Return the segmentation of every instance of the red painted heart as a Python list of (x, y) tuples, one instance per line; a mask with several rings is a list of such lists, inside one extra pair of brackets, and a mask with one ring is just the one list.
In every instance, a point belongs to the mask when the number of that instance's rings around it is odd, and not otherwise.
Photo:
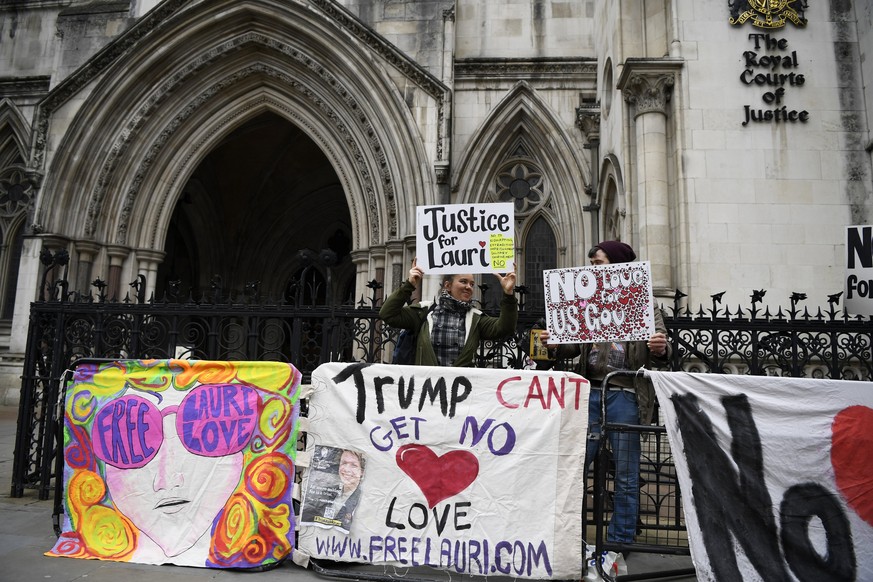
[(832, 426), (831, 461), (835, 474), (836, 484), (848, 505), (868, 524), (873, 525), (873, 464), (860, 460), (869, 457), (870, 450), (873, 449), (873, 408), (857, 405), (845, 408), (835, 416)]
[(408, 444), (399, 448), (396, 455), (396, 462), (399, 468), (415, 482), (424, 494), (431, 509), (439, 502), (455, 495), (467, 488), (477, 477), (479, 469), (478, 459), (469, 451), (452, 451), (438, 457), (429, 447), (418, 444)]
[(479, 246), (483, 248), (486, 246), (486, 242), (484, 241), (479, 241)]

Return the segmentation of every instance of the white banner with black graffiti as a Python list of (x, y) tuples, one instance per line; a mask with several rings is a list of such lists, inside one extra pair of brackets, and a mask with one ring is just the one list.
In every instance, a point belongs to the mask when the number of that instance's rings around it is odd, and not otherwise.
[(582, 550), (581, 514), (584, 491), (583, 464), (588, 405), (589, 383), (581, 376), (567, 372), (330, 363), (319, 366), (312, 374), (313, 391), (309, 405), (307, 445), (313, 459), (304, 477), (298, 551), (314, 557), (403, 567), (428, 566), (461, 574), (564, 580), (581, 578)]
[(700, 580), (735, 581), (873, 581), (873, 383), (789, 378), (653, 372), (652, 377), (664, 416), (680, 482), (692, 555)]

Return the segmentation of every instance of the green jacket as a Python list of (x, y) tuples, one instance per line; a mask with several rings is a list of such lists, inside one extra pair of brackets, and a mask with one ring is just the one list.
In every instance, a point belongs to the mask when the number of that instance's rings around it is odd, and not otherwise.
[[(416, 339), (415, 365), (439, 366), (431, 340), (429, 316), (428, 308), (433, 302), (427, 301), (416, 304), (407, 305), (415, 288), (410, 282), (404, 281), (397, 290), (386, 299), (380, 311), (380, 318), (392, 327), (411, 330), (420, 329)], [(518, 305), (515, 295), (504, 295), (501, 301), (499, 317), (488, 316), (475, 307), (467, 313), (465, 343), (453, 364), (454, 367), (472, 367), (475, 363), (475, 356), (480, 340), (496, 340), (505, 338), (515, 333), (518, 319)]]
[[(637, 398), (637, 402), (640, 412), (640, 420), (643, 425), (651, 424), (656, 399), (653, 386), (650, 380), (640, 373), (631, 378), (622, 376), (613, 378), (611, 385), (633, 388)], [(671, 347), (668, 341), (666, 353), (661, 356), (655, 356), (650, 353), (646, 341), (624, 342), (627, 360), (627, 369), (634, 371), (644, 368), (649, 369), (653, 367), (666, 368), (670, 362)], [(570, 359), (581, 355), (574, 371), (588, 379), (588, 357), (594, 344), (590, 343), (583, 344), (562, 344), (557, 347), (555, 354), (556, 359)], [(667, 333), (662, 314), (659, 308), (654, 308), (655, 332)]]

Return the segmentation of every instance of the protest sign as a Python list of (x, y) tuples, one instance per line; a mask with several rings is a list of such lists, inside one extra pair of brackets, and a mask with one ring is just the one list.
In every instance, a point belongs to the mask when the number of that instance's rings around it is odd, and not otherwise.
[(219, 362), (176, 360), (127, 360), (107, 363), (87, 363), (77, 366), (64, 403), (64, 515), (62, 532), (49, 556), (222, 568), (263, 568), (278, 563), (292, 552), (295, 526), (292, 502), (298, 425), (300, 373), (291, 365), (277, 362)]
[(490, 273), (506, 273), (514, 270), (514, 206), (510, 203), (493, 203), (489, 204), (465, 204), (422, 206), (417, 207), (416, 243), (417, 265), (427, 273), (435, 274)]
[(543, 272), (544, 278), (547, 326), (550, 344), (640, 340), (647, 340), (654, 332), (654, 313), (650, 267), (649, 262), (633, 262), (573, 268), (547, 270)]
[[(308, 442), (314, 444), (312, 466), (304, 472), (302, 517), (296, 552), (327, 559), (406, 567), (427, 566), (469, 575), (548, 579), (581, 579), (582, 551), (581, 513), (584, 490), (583, 469), (589, 386), (583, 377), (566, 372), (329, 363), (321, 366), (312, 373), (313, 392), (310, 398)], [(345, 475), (336, 461), (338, 450), (354, 465)], [(353, 510), (341, 509), (347, 503), (338, 499), (343, 493), (348, 500), (358, 494)]]
[(869, 382), (707, 374), (648, 372), (654, 383), (679, 478), (692, 556), (699, 579), (729, 582), (741, 580), (824, 581), (873, 580), (873, 465), (869, 461), (873, 438), (873, 391)]
[(848, 226), (846, 232), (846, 261), (844, 294), (845, 298), (845, 308), (848, 314), (873, 316), (873, 226)]

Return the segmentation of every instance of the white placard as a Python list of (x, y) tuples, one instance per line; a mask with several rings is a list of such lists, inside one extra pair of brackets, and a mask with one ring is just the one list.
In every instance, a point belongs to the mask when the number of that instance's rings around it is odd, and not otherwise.
[(513, 271), (515, 267), (514, 218), (514, 205), (510, 203), (491, 203), (487, 204), (460, 204), (425, 206), (417, 207), (416, 243), (417, 265), (429, 274), (502, 273)]
[(652, 286), (649, 262), (633, 262), (583, 267), (547, 270), (543, 272), (546, 304), (546, 318), (550, 344), (570, 343), (646, 340), (655, 332)]
[[(319, 479), (311, 498), (304, 496), (298, 550), (325, 559), (409, 567), (428, 566), (467, 575), (549, 579), (580, 579), (582, 559), (581, 509), (584, 492), (583, 466), (585, 453), (589, 384), (582, 376), (565, 372), (329, 363), (313, 371), (309, 415), (310, 429), (307, 440), (314, 448), (319, 471), (305, 473), (303, 490), (307, 492), (314, 473)], [(326, 509), (325, 498), (338, 495), (341, 480), (356, 482), (359, 490), (352, 516), (349, 510)], [(353, 451), (363, 460), (332, 481), (323, 475), (334, 467), (340, 450), (354, 466)], [(350, 486), (344, 493), (349, 500), (355, 493)], [(336, 500), (333, 507), (349, 506)]]

